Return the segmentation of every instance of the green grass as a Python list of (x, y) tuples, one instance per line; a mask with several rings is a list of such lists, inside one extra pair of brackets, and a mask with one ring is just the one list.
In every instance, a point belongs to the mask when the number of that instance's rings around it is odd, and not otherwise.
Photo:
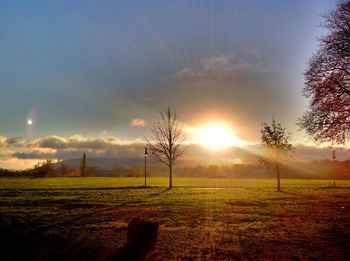
[[(70, 178), (35, 178), (31, 179), (23, 178), (0, 178), (0, 189), (9, 188), (29, 189), (46, 188), (64, 189), (77, 188), (109, 188), (135, 186), (144, 186), (144, 178), (140, 177), (113, 177), (109, 178), (99, 177), (86, 177), (82, 178), (78, 177), (72, 177)], [(221, 178), (217, 179), (213, 178), (174, 178), (173, 183), (174, 187), (218, 187), (222, 188), (226, 187), (233, 188), (253, 188), (257, 187), (262, 188), (275, 188), (277, 182), (273, 179), (229, 179)], [(282, 187), (287, 189), (318, 187), (329, 187), (333, 186), (333, 180), (308, 180), (288, 179), (286, 180), (282, 180)], [(160, 177), (149, 177), (147, 180), (147, 185), (152, 187), (157, 186), (168, 186), (168, 179)], [(350, 181), (344, 180), (336, 182), (338, 186), (350, 186)]]
[(337, 188), (332, 188), (332, 180), (282, 180), (282, 192), (276, 192), (276, 180), (270, 180), (183, 178), (175, 178), (173, 190), (166, 190), (167, 178), (148, 178), (148, 189), (142, 188), (143, 178), (58, 178), (24, 179), (0, 179), (0, 212), (21, 225), (20, 234), (35, 235), (38, 240), (31, 245), (31, 257), (44, 259), (58, 256), (76, 259), (102, 259), (112, 254), (126, 242), (126, 227), (129, 221), (136, 216), (161, 222), (158, 241), (148, 260), (216, 260), (249, 259), (281, 260), (285, 259), (304, 260), (313, 259), (350, 260), (350, 181), (337, 181)]

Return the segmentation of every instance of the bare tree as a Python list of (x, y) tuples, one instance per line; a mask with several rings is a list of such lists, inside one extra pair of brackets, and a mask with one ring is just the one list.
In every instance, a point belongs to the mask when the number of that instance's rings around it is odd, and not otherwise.
[(67, 175), (65, 174), (68, 174), (73, 171), (73, 168), (68, 164), (62, 161), (63, 162), (59, 162), (58, 168), (58, 172), (62, 175), (61, 176)]
[(53, 174), (54, 174), (55, 170), (54, 170), (56, 163), (52, 160), (47, 160), (43, 162), (40, 162), (34, 165), (34, 167), (32, 171), (34, 176), (38, 177), (42, 177), (49, 176)]
[(311, 99), (308, 111), (300, 118), (298, 123), (315, 142), (326, 142), (343, 146), (346, 143), (350, 141), (350, 1), (342, 1), (337, 4), (337, 9), (324, 15), (324, 22), (321, 26), (328, 30), (329, 34), (320, 38), (320, 47), (318, 51), (310, 60), (308, 68), (305, 73), (306, 85), (304, 89), (304, 96)]
[(287, 158), (289, 158), (294, 149), (293, 145), (290, 142), (291, 135), (286, 132), (285, 128), (282, 127), (280, 123), (277, 123), (273, 118), (271, 126), (264, 122), (262, 125), (261, 136), (261, 142), (264, 149), (264, 155), (260, 159), (261, 163), (267, 165), (276, 167), (277, 189), (279, 191), (281, 191), (280, 178), (280, 163)]
[(172, 189), (172, 172), (175, 161), (179, 158), (185, 154), (186, 150), (182, 145), (186, 138), (184, 131), (179, 122), (178, 114), (176, 113), (177, 112), (169, 107), (166, 111), (160, 113), (160, 119), (154, 123), (151, 129), (152, 133), (152, 139), (146, 138), (148, 148), (150, 152), (149, 156), (153, 159), (157, 160), (166, 165), (169, 169), (169, 188)]

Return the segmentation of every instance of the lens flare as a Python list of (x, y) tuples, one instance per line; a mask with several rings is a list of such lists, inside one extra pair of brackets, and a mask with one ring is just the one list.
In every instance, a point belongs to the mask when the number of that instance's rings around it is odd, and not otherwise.
[(28, 115), (27, 114), (26, 123), (27, 137), (30, 139), (34, 137), (35, 135), (36, 128), (37, 122), (37, 107), (34, 105), (31, 109)]

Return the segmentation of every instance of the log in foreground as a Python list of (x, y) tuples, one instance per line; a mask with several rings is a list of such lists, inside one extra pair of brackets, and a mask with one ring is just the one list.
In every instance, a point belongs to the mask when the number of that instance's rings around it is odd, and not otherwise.
[(134, 217), (128, 225), (127, 230), (127, 242), (125, 246), (118, 250), (117, 254), (111, 259), (121, 261), (127, 260), (130, 261), (139, 261), (144, 260), (148, 253), (152, 250), (156, 243), (157, 239), (159, 226), (159, 222), (151, 221), (140, 220)]

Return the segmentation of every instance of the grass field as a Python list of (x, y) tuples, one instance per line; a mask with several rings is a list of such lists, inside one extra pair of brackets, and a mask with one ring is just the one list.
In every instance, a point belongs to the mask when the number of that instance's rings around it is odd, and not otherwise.
[(13, 258), (37, 259), (86, 260), (104, 259), (113, 255), (117, 249), (123, 246), (126, 240), (126, 226), (133, 217), (140, 217), (161, 222), (156, 246), (146, 260), (350, 260), (350, 181), (337, 181), (337, 188), (331, 188), (332, 180), (282, 180), (282, 193), (275, 192), (276, 180), (252, 180), (189, 178), (175, 178), (173, 190), (166, 190), (167, 178), (149, 178), (148, 183), (151, 187), (143, 189), (143, 178), (53, 178), (31, 179), (4, 179), (0, 180), (0, 211), (9, 224), (0, 236), (2, 248), (0, 255), (1, 260)]

